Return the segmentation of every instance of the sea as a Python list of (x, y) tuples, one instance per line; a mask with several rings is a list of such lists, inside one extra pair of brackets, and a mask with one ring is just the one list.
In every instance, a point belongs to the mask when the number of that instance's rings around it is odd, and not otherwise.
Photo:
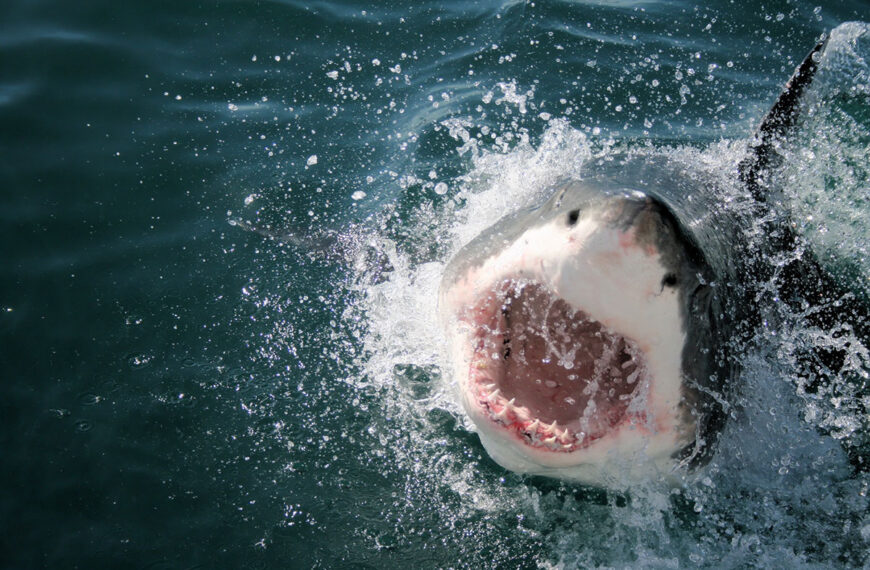
[(680, 484), (613, 491), (505, 471), (488, 457), (456, 399), (437, 309), (439, 279), (448, 260), (486, 226), (542, 197), (552, 180), (582, 173), (584, 161), (619, 150), (656, 151), (732, 180), (757, 127), (793, 72), (824, 33), (832, 36), (800, 124), (784, 149), (786, 180), (778, 203), (829, 270), (856, 296), (870, 300), (870, 26), (870, 1), (773, 0), (349, 1), (248, 0), (4, 0), (0, 10), (0, 568), (469, 568), (865, 568), (870, 565), (869, 352), (859, 344), (846, 345), (850, 368), (811, 391), (790, 358), (796, 343), (838, 343), (844, 332), (765, 325), (745, 355), (719, 446), (710, 464)]

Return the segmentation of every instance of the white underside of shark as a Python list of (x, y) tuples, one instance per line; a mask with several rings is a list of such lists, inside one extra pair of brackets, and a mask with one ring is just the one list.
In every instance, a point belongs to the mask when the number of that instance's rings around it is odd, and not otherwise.
[(639, 235), (649, 214), (642, 212), (629, 228), (612, 224), (613, 213), (601, 207), (574, 212), (531, 227), (478, 262), (469, 265), (442, 285), (439, 308), (448, 334), (455, 383), (467, 412), (476, 425), (484, 448), (497, 463), (515, 472), (549, 476), (595, 485), (623, 487), (654, 476), (669, 477), (675, 466), (674, 456), (695, 438), (695, 423), (683, 406), (681, 358), (686, 340), (677, 289), (668, 285), (669, 273), (654, 242)]

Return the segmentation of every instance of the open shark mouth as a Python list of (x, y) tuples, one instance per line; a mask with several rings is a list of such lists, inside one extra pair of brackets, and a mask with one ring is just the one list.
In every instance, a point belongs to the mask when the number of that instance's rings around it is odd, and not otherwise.
[(472, 353), (466, 396), (467, 400), (494, 423), (512, 432), (527, 445), (543, 450), (569, 452), (586, 447), (624, 424), (642, 422), (640, 396), (646, 394), (649, 381), (644, 355), (635, 342), (611, 330), (556, 296), (543, 284), (519, 279), (507, 279), (500, 282), (473, 309)]

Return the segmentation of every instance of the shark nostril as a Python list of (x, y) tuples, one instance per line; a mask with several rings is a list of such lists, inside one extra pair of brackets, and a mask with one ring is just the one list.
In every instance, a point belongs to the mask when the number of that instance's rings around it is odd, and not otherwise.
[(673, 273), (667, 273), (664, 277), (662, 281), (662, 286), (673, 287), (677, 285), (678, 281), (677, 275)]

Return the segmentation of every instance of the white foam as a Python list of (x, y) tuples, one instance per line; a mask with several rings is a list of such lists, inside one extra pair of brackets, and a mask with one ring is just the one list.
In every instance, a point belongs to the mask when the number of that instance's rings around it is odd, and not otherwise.
[[(837, 558), (838, 550), (868, 548), (867, 484), (851, 475), (841, 446), (804, 419), (811, 409), (797, 394), (786, 364), (775, 360), (779, 339), (762, 332), (757, 341), (770, 352), (748, 356), (719, 450), (710, 466), (675, 492), (654, 484), (633, 489), (629, 506), (597, 505), (578, 500), (571, 492), (542, 490), (535, 484), (499, 470), (488, 461), (474, 439), (464, 439), (432, 423), (426, 413), (441, 409), (465, 431), (474, 429), (457, 404), (451, 387), (438, 375), (446, 359), (443, 334), (437, 319), (437, 293), (444, 264), (456, 251), (505, 214), (540, 202), (549, 185), (564, 177), (579, 175), (590, 156), (608, 152), (608, 145), (593, 146), (582, 133), (561, 120), (552, 120), (537, 146), (516, 136), (513, 147), (504, 152), (475, 146), (468, 173), (449, 186), (453, 196), (418, 218), (402, 221), (445, 238), (437, 258), (420, 263), (399, 244), (380, 237), (377, 248), (388, 257), (393, 270), (383, 282), (362, 284), (364, 297), (356, 311), (365, 318), (363, 382), (383, 394), (384, 413), (393, 423), (384, 440), (408, 477), (409, 495), (425, 490), (447, 489), (457, 499), (449, 520), (459, 520), (477, 511), (498, 518), (518, 518), (516, 539), (535, 532), (551, 554), (539, 564), (551, 568), (641, 565), (663, 567), (701, 566), (804, 565)], [(714, 144), (704, 152), (684, 147), (669, 151), (671, 158), (692, 167), (730, 177), (743, 143)], [(434, 387), (424, 399), (412, 399), (397, 386), (396, 365), (408, 365), (430, 370)], [(745, 208), (736, 196), (722, 196), (724, 207)], [(455, 127), (453, 133), (459, 141), (474, 125), (469, 122)], [(383, 435), (385, 427), (372, 428)]]

